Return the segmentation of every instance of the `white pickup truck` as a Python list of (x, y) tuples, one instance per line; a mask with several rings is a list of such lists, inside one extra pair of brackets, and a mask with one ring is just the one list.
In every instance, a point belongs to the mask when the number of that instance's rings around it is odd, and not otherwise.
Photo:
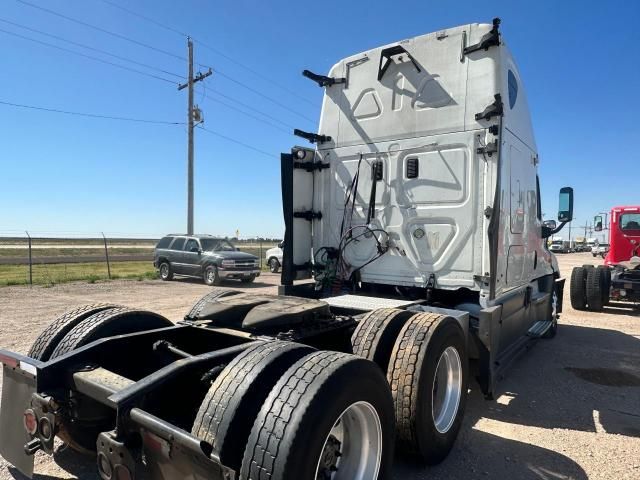
[(600, 243), (593, 246), (591, 251), (594, 258), (595, 257), (600, 256), (603, 258), (605, 257), (609, 250), (609, 244), (607, 243)]
[(280, 242), (277, 246), (267, 250), (265, 254), (265, 259), (271, 273), (279, 273), (283, 260), (283, 242)]

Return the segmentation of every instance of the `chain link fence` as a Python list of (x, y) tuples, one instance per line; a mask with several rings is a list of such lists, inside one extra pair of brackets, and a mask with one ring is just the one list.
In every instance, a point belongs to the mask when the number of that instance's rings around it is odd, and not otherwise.
[[(71, 235), (63, 237), (25, 235), (0, 235), (0, 286), (19, 285), (50, 285), (72, 281), (84, 281), (93, 282), (111, 279), (157, 279), (157, 272), (153, 265), (153, 250), (159, 238), (150, 238), (102, 235), (102, 233), (90, 235)], [(277, 245), (278, 239), (257, 238), (251, 239), (242, 239), (230, 238), (231, 243), (242, 250), (255, 255), (260, 259), (261, 268), (266, 268), (265, 251)]]

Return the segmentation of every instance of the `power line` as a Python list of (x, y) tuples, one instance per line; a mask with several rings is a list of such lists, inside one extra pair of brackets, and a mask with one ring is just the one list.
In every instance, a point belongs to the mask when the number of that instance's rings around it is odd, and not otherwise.
[(188, 37), (189, 35), (174, 28), (162, 23), (155, 20), (151, 18), (126, 8), (114, 2), (107, 0), (99, 0), (104, 3), (121, 10), (129, 14), (142, 19), (168, 31), (175, 33), (184, 37)]
[(241, 141), (227, 136), (211, 130), (204, 128), (206, 127), (198, 126), (199, 129), (224, 139), (233, 143), (235, 143), (259, 153), (273, 158), (279, 158), (279, 157), (263, 150), (259, 149)]
[(240, 86), (267, 100), (284, 109), (292, 113), (313, 123), (316, 121), (288, 107), (282, 103), (264, 94), (242, 82), (222, 72), (218, 69), (213, 70), (219, 75)]
[[(194, 41), (209, 50), (236, 65), (250, 72), (254, 75), (309, 104), (315, 106), (309, 99), (295, 92), (287, 87), (264, 75), (264, 74), (245, 64), (218, 49), (211, 46), (200, 40), (194, 39)], [(104, 3), (128, 13), (129, 14), (142, 19), (168, 31), (175, 33), (182, 36), (188, 36), (187, 34), (142, 14), (131, 10), (109, 0), (99, 0)]]
[(118, 33), (94, 25), (72, 17), (67, 16), (50, 9), (36, 5), (25, 0), (15, 0), (18, 2), (28, 6), (48, 13), (67, 20), (84, 26), (121, 39), (135, 44), (158, 52), (186, 62), (186, 58), (168, 51), (159, 48), (139, 41)]
[(277, 117), (273, 116), (237, 99), (228, 95), (224, 94), (217, 90), (209, 88), (203, 92), (203, 96), (208, 99), (222, 104), (222, 101), (207, 94), (209, 92), (220, 97), (224, 98), (249, 110), (265, 117), (285, 127), (290, 130), (296, 128), (296, 127), (285, 122), (284, 122)]
[(11, 35), (43, 45), (63, 51), (106, 64), (122, 69), (142, 75), (159, 80), (175, 85), (177, 82), (155, 75), (112, 62), (96, 57), (88, 55), (72, 50), (35, 39), (19, 34), (2, 29), (0, 29), (0, 32)]
[(23, 25), (14, 22), (0, 17), (0, 21), (29, 31), (53, 38), (70, 44), (106, 55), (147, 68), (158, 71), (165, 74), (174, 76), (180, 78), (184, 76), (156, 67), (125, 57), (111, 53), (107, 51), (93, 47), (77, 42), (49, 33)]
[(256, 70), (238, 61), (232, 57), (223, 53), (219, 50), (212, 47), (199, 40), (194, 40), (202, 46), (212, 51), (218, 55), (239, 66), (250, 72), (254, 75), (285, 91), (290, 94), (313, 106), (317, 106), (307, 98), (295, 92), (288, 88), (273, 80)]
[(266, 124), (271, 126), (279, 130), (287, 133), (291, 133), (291, 131), (279, 125), (273, 123), (263, 118), (242, 110), (230, 104), (216, 98), (211, 97), (205, 94), (204, 97), (209, 100), (213, 101), (230, 109), (249, 117)]
[(172, 125), (184, 125), (184, 122), (173, 122), (157, 120), (133, 118), (130, 117), (114, 116), (99, 114), (63, 110), (37, 106), (8, 102), (0, 100), (0, 104), (9, 106), (42, 111), (78, 116), (103, 119), (115, 120), (142, 123)]
[[(67, 20), (101, 32), (164, 54), (183, 61), (187, 61), (186, 58), (123, 35), (83, 21), (34, 4), (24, 0), (16, 0), (17, 2), (48, 13)], [(257, 95), (262, 97), (276, 105), (310, 122), (315, 123), (315, 120), (302, 114), (271, 97), (262, 93), (254, 88), (249, 86), (242, 82), (216, 69), (216, 73), (221, 76), (252, 92)], [(209, 66), (199, 63), (198, 65), (209, 68)], [(108, 63), (102, 59), (103, 63)], [(119, 68), (127, 68), (121, 66)], [(165, 79), (163, 81), (170, 81)]]

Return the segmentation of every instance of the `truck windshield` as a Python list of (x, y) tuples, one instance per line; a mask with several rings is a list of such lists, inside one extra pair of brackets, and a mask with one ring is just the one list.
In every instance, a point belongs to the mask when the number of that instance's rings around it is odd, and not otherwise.
[(622, 214), (619, 222), (621, 230), (640, 230), (640, 213), (630, 213), (628, 214)]
[(200, 240), (202, 247), (203, 251), (235, 251), (235, 247), (226, 240), (212, 239), (202, 239)]
[(562, 245), (563, 241), (561, 240), (553, 240), (552, 243), (554, 245)]

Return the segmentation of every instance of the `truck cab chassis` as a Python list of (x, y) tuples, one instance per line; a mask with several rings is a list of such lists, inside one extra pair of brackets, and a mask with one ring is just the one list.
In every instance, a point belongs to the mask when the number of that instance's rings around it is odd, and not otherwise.
[(464, 25), (370, 50), (338, 62), (325, 77), (305, 70), (304, 75), (325, 90), (319, 133), (294, 131), (316, 147), (296, 147), (281, 156), (283, 211), (286, 226), (279, 295), (260, 295), (216, 288), (196, 303), (181, 321), (173, 322), (153, 312), (109, 304), (82, 306), (61, 316), (42, 332), (26, 356), (0, 349), (4, 378), (0, 416), (0, 454), (26, 475), (32, 476), (35, 451), (53, 454), (56, 436), (77, 452), (94, 455), (103, 480), (135, 478), (241, 480), (377, 480), (391, 477), (394, 448), (429, 465), (442, 461), (452, 449), (462, 423), (471, 378), (488, 399), (495, 395), (496, 383), (513, 361), (537, 339), (554, 337), (562, 307), (564, 281), (545, 241), (572, 219), (573, 193), (567, 186), (560, 191), (559, 228), (542, 221), (537, 151), (522, 81), (495, 19), (493, 23)]

